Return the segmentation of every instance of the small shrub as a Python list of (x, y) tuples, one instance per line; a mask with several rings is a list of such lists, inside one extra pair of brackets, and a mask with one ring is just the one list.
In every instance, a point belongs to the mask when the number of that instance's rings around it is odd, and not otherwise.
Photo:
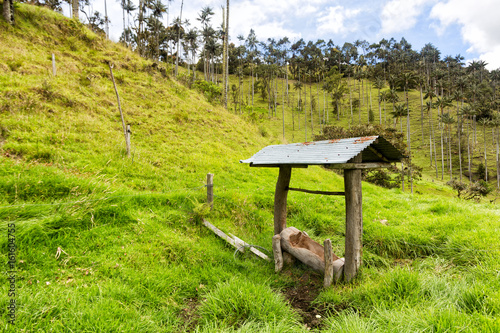
[(471, 184), (470, 184), (467, 190), (467, 193), (464, 198), (467, 200), (472, 200), (480, 201), (481, 197), (487, 196), (492, 190), (488, 183), (484, 180), (480, 180)]
[(476, 175), (477, 173), (478, 179), (482, 180), (486, 180), (487, 174), (485, 166), (483, 163), (480, 163), (477, 168)]
[(211, 82), (209, 82), (202, 80), (196, 80), (192, 86), (194, 89), (202, 93), (207, 99), (210, 103), (213, 103), (221, 99), (222, 93), (222, 88)]
[(456, 179), (453, 179), (448, 182), (447, 181), (447, 185), (451, 187), (455, 190), (457, 191), (457, 197), (460, 198), (463, 192), (467, 190), (467, 186), (465, 183), (457, 181)]

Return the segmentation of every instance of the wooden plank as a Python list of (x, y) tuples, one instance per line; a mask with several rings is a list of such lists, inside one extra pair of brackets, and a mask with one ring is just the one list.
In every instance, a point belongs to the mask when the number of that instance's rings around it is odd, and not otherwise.
[(281, 247), (281, 236), (278, 234), (273, 236), (272, 241), (272, 245), (274, 257), (275, 267), (275, 272), (277, 273), (281, 271), (283, 267), (283, 259)]
[(341, 196), (345, 195), (345, 192), (335, 192), (323, 191), (309, 190), (297, 188), (293, 188), (289, 187), (288, 190), (291, 191), (295, 191), (307, 193), (312, 194), (331, 195), (341, 195)]
[(330, 286), (331, 286), (333, 278), (333, 260), (332, 253), (333, 255), (331, 240), (327, 238), (324, 242), (324, 258), (325, 264), (324, 283), (324, 287), (326, 288)]
[(274, 204), (274, 234), (278, 234), (286, 228), (287, 199), (288, 191), (289, 184), (291, 176), (291, 167), (287, 166), (281, 166), (279, 169), (279, 174), (276, 186)]
[[(362, 244), (362, 198), (361, 175), (361, 170), (357, 169), (347, 169), (344, 173), (346, 212), (346, 225), (345, 248), (345, 255), (344, 278), (346, 282), (351, 281), (356, 275), (361, 264)], [(353, 159), (355, 164), (361, 160), (361, 153)]]
[(244, 251), (245, 250), (239, 247), (238, 245), (233, 238), (232, 238), (227, 235), (222, 231), (209, 222), (207, 220), (203, 219), (203, 224), (208, 228), (213, 231), (216, 235), (223, 239), (231, 245), (236, 248), (240, 248), (239, 250), (239, 251), (243, 253)]
[(335, 164), (331, 164), (325, 167), (329, 169), (342, 169), (346, 170), (357, 169), (370, 169), (385, 168), (389, 168), (393, 164), (389, 163), (374, 162), (372, 163), (364, 163), (358, 162), (360, 163), (349, 163)]
[(249, 244), (242, 240), (236, 236), (232, 234), (228, 234), (234, 239), (235, 242), (238, 246), (238, 248), (242, 248), (244, 253), (245, 248), (247, 248), (253, 253), (263, 259), (267, 261), (270, 261), (270, 258), (265, 254)]

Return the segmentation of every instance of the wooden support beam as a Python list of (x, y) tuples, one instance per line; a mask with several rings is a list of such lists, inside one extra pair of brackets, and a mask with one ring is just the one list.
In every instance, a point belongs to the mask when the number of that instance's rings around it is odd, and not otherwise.
[(309, 190), (297, 188), (293, 188), (289, 187), (288, 190), (291, 191), (295, 191), (307, 193), (312, 194), (331, 195), (337, 195), (344, 196), (345, 194), (345, 192), (333, 192), (323, 191)]
[[(344, 278), (346, 282), (351, 281), (356, 275), (361, 264), (362, 248), (362, 230), (363, 226), (362, 217), (362, 193), (361, 170), (357, 169), (345, 169), (344, 174), (346, 213), (345, 259), (344, 274)], [(354, 164), (361, 162), (361, 153), (353, 159)]]
[(326, 165), (325, 167), (329, 169), (342, 169), (346, 170), (359, 169), (372, 169), (383, 168), (387, 168), (391, 167), (391, 163), (383, 163), (379, 162), (367, 163), (361, 163), (361, 161), (357, 163), (348, 163), (334, 164)]
[(291, 166), (280, 166), (278, 180), (276, 185), (274, 205), (274, 235), (281, 233), (282, 230), (286, 228), (287, 203), (287, 199), (289, 184), (291, 176)]

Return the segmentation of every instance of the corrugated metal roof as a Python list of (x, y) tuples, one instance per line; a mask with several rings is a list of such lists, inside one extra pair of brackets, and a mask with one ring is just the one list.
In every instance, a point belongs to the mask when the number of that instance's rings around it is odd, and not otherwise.
[[(239, 161), (242, 163), (249, 163), (252, 165), (270, 166), (279, 165), (322, 165), (348, 163), (348, 161), (362, 152), (362, 162), (396, 162), (401, 160), (404, 156), (393, 145), (382, 137), (378, 136), (371, 136), (367, 137), (362, 137), (321, 141), (267, 146), (248, 159)], [(366, 149), (371, 146), (374, 149)]]

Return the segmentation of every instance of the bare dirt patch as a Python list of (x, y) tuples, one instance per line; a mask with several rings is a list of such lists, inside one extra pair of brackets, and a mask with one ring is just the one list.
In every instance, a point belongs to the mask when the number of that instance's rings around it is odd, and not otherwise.
[(295, 285), (284, 289), (282, 292), (294, 309), (298, 312), (302, 319), (303, 324), (309, 329), (313, 329), (320, 328), (325, 317), (326, 317), (327, 307), (317, 304), (313, 304), (313, 301), (317, 298), (323, 287), (323, 278), (320, 274), (310, 271), (306, 271), (301, 277), (297, 279)]

